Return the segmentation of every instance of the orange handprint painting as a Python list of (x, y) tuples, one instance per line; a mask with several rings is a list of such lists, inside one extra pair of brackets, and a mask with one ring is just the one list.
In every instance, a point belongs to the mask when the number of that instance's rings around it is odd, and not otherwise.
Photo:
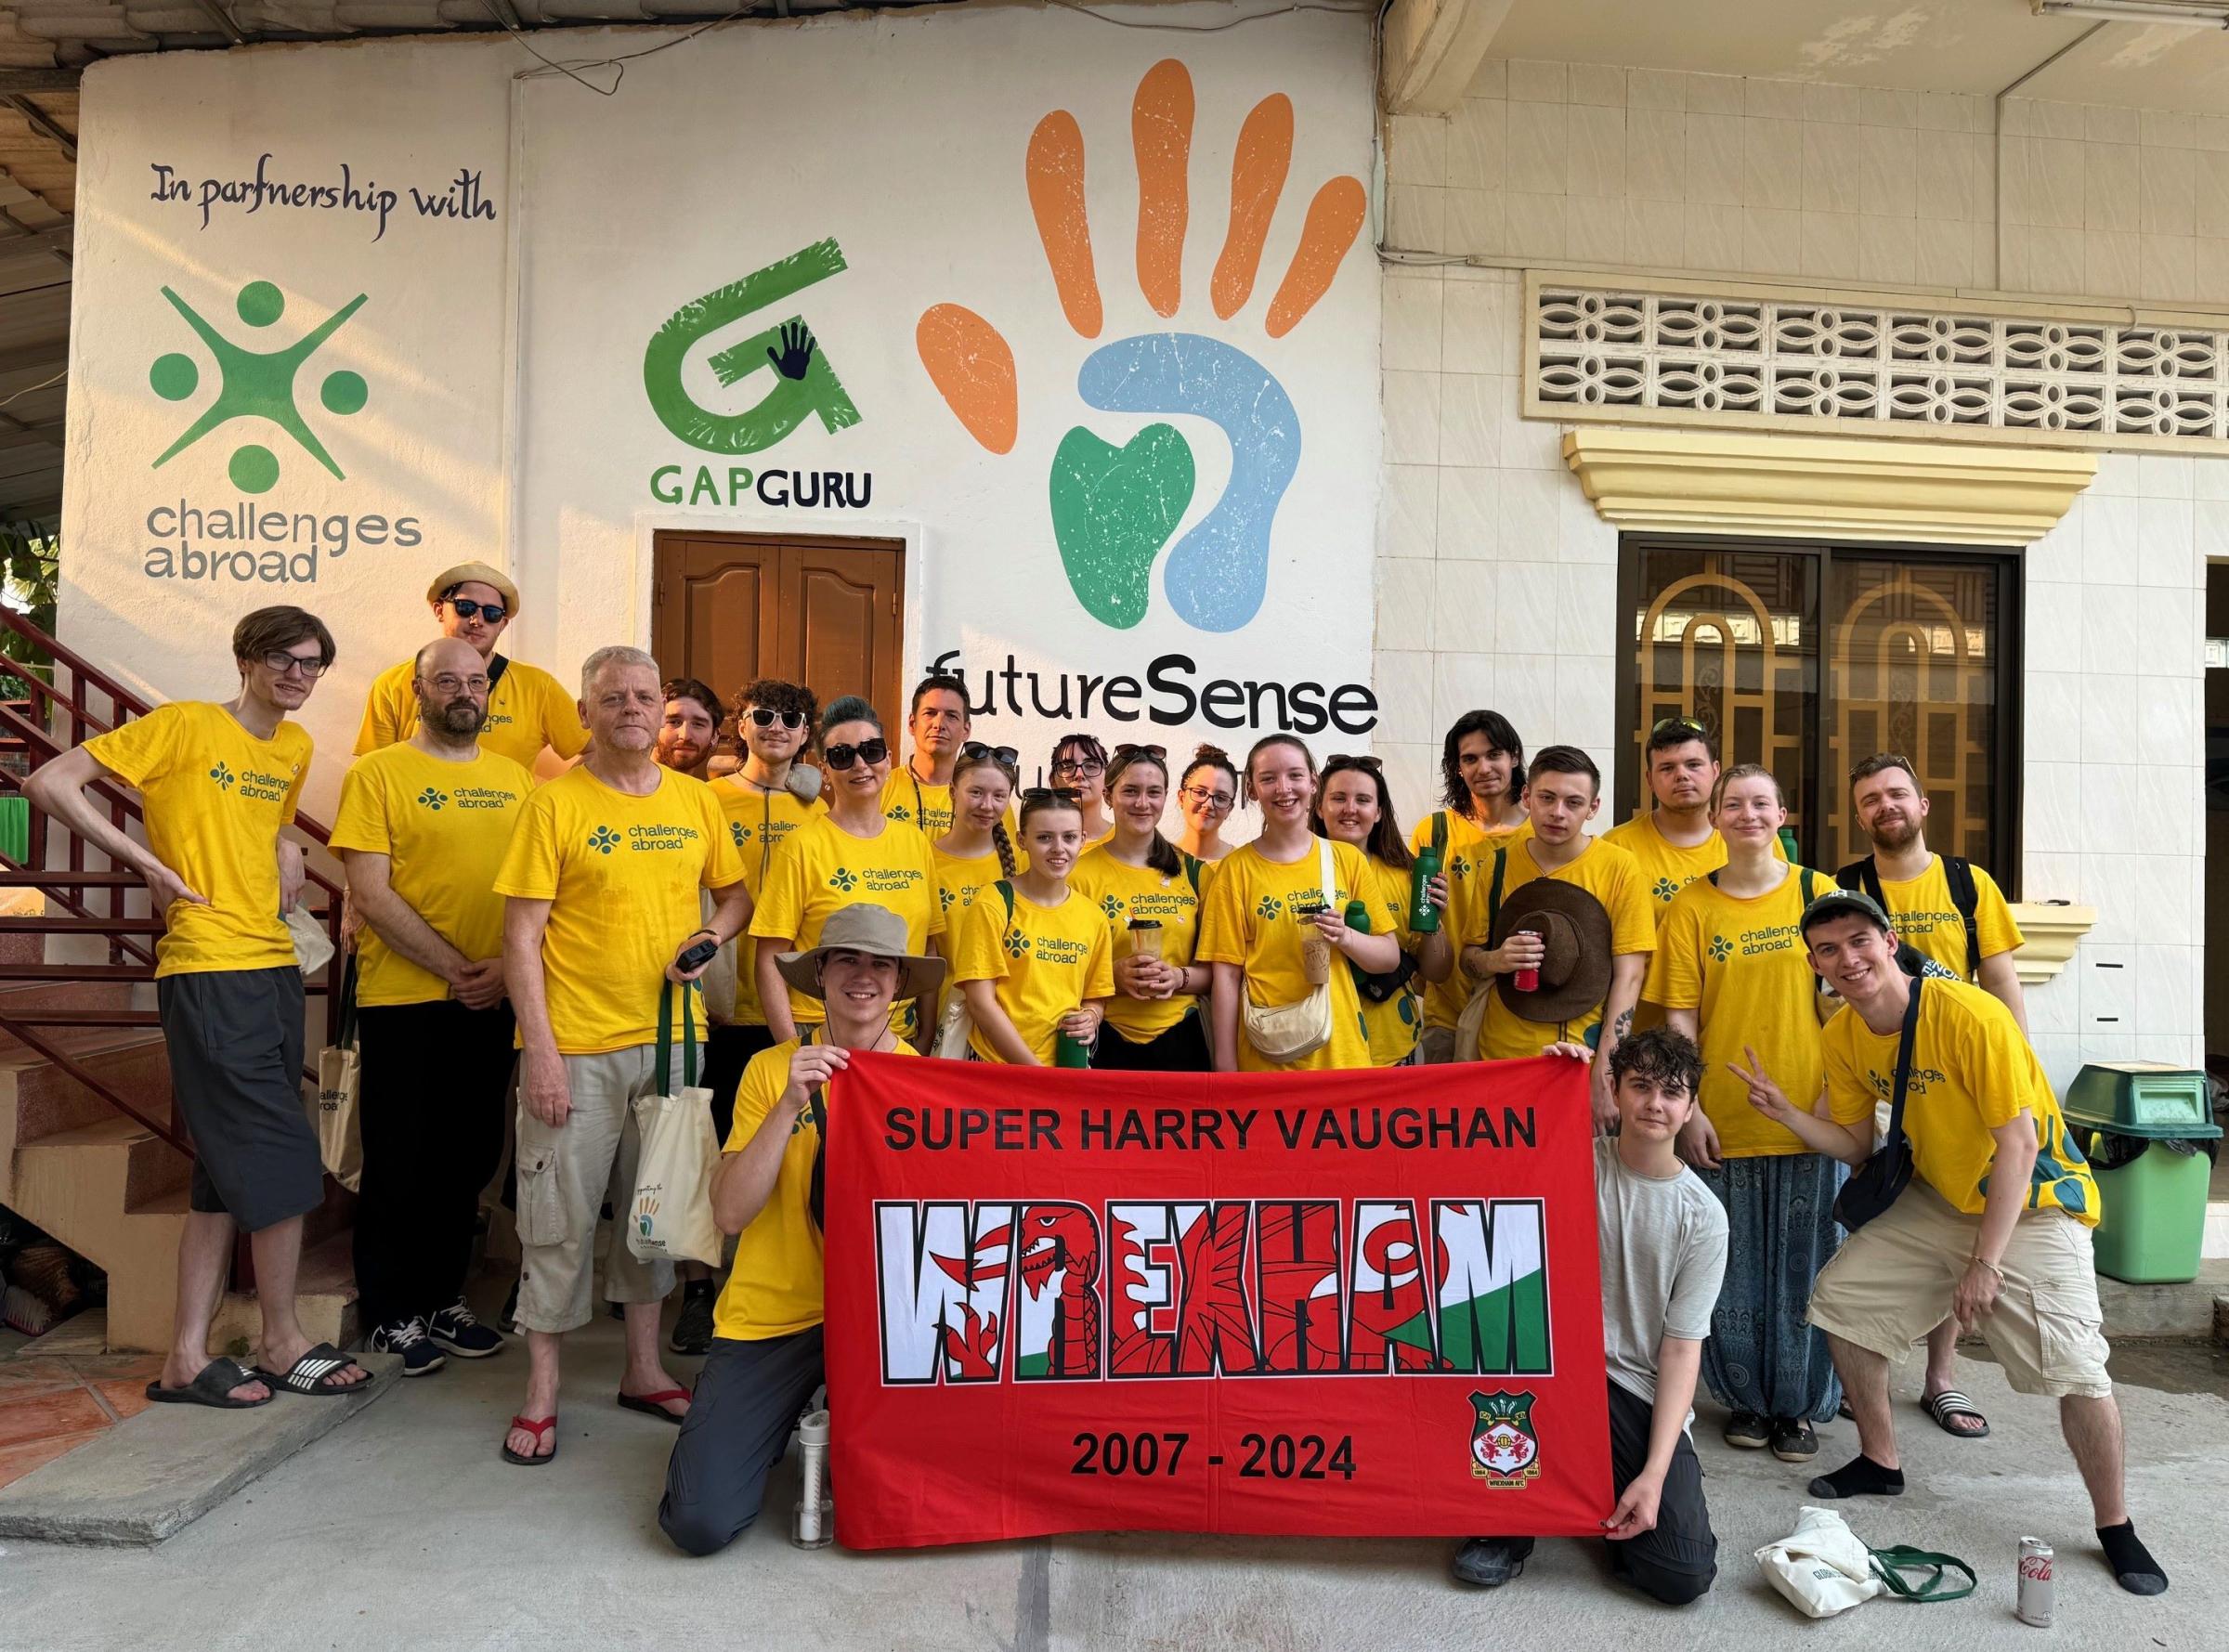
[[(1215, 505), (1170, 548), (1168, 541), (1192, 503), (1196, 470), (1188, 438), (1172, 423), (1150, 423), (1119, 448), (1077, 424), (1059, 442), (1047, 486), (1054, 535), (1071, 592), (1092, 617), (1117, 630), (1137, 626), (1149, 609), (1153, 571), (1167, 547), (1162, 587), (1176, 615), (1202, 631), (1234, 631), (1255, 618), (1266, 594), (1272, 527), (1301, 456), (1301, 421), (1280, 380), (1245, 350), (1193, 332), (1164, 332), (1121, 338), (1092, 350), (1078, 369), (1077, 396), (1100, 411), (1195, 416), (1217, 423), (1231, 443), (1230, 478)], [(1131, 137), (1139, 193), (1133, 263), (1141, 296), (1157, 316), (1174, 318), (1181, 307), (1196, 101), (1189, 71), (1173, 58), (1147, 70), (1132, 99)], [(1061, 312), (1077, 338), (1098, 339), (1105, 319), (1087, 202), (1085, 135), (1073, 113), (1057, 110), (1043, 116), (1029, 139), (1023, 170), (1026, 193)], [(1296, 123), (1290, 98), (1271, 93), (1247, 113), (1232, 147), (1228, 221), (1206, 295), (1217, 318), (1228, 321), (1250, 302), (1290, 168)], [(949, 302), (929, 307), (917, 323), (916, 348), (932, 381), (964, 429), (991, 454), (1010, 454), (1021, 431), (1014, 350), (997, 326), (974, 311)], [(1367, 215), (1366, 193), (1359, 178), (1338, 175), (1321, 185), (1306, 210), (1296, 249), (1263, 317), (1270, 340), (1288, 335), (1328, 292)]]

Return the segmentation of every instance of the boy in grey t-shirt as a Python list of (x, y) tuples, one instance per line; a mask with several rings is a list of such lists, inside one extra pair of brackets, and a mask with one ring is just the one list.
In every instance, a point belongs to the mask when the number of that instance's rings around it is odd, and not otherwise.
[[(1728, 1227), (1723, 1206), (1674, 1153), (1675, 1139), (1696, 1104), (1701, 1060), (1694, 1043), (1664, 1027), (1621, 1040), (1610, 1060), (1620, 1134), (1596, 1140), (1596, 1173), (1612, 1470), (1619, 1500), (1605, 1525), (1616, 1575), (1662, 1603), (1684, 1606), (1702, 1596), (1714, 1581), (1716, 1541), (1709, 1524), (1700, 1465), (1687, 1434), (1701, 1358), (1726, 1266)], [(1534, 1543), (1532, 1538), (1475, 1538), (1462, 1548), (1452, 1568), (1459, 1581), (1496, 1587), (1518, 1576)], [(1588, 1060), (1584, 1047), (1558, 1045), (1548, 1051)]]

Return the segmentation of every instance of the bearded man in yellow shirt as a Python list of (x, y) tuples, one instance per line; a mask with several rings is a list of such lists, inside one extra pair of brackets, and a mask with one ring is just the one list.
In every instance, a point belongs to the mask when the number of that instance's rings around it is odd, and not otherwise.
[[(740, 931), (751, 912), (741, 861), (710, 786), (657, 764), (652, 748), (665, 702), (655, 660), (635, 647), (604, 647), (583, 664), (580, 714), (594, 737), (584, 761), (535, 791), (524, 809), (493, 888), (505, 897), (505, 978), (517, 1018), (523, 1059), (515, 1160), (522, 1268), (515, 1322), (527, 1332), (531, 1368), (527, 1398), (502, 1448), (507, 1462), (534, 1466), (552, 1458), (563, 1333), (589, 1320), (593, 1242), (601, 1203), (631, 1202), (640, 1148), (631, 1105), (654, 1088), (664, 984), (694, 982), (719, 946)], [(624, 1242), (613, 1243), (606, 1265), (605, 1295), (623, 1305), (627, 1347), (619, 1405), (678, 1424), (690, 1398), (663, 1369), (658, 1346), (659, 1305), (673, 1286), (671, 1265), (640, 1261)], [(722, 893), (710, 918), (700, 925), (701, 889)]]
[(1908, 976), (1897, 962), (1897, 937), (1887, 915), (1868, 894), (1837, 889), (1814, 899), (1800, 922), (1811, 965), (1845, 1002), (1824, 1030), (1828, 1117), (1791, 1099), (1758, 1062), (1740, 1071), (1753, 1106), (1818, 1151), (1860, 1164), (1872, 1155), (1876, 1101), (1899, 1099), (1910, 1181), (1857, 1229), (1815, 1281), (1808, 1319), (1824, 1331), (1858, 1426), (1860, 1455), (1808, 1486), (1817, 1498), (1901, 1494), (1905, 1487), (1887, 1389), (1888, 1366), (1946, 1315), (1986, 1338), (2014, 1391), (2057, 1398), (2063, 1430), (2091, 1498), (2099, 1541), (2117, 1581), (2133, 1594), (2164, 1593), (2168, 1576), (2137, 1538), (2126, 1503), (2122, 1424), (2106, 1365), (2091, 1237), (2100, 1214), (2098, 1185), (2067, 1128), (2040, 1061), (2004, 1008), (1988, 994), (1962, 982)]
[[(241, 692), (229, 703), (172, 702), (63, 753), (23, 783), (30, 800), (147, 883), (150, 907), (168, 926), (157, 946), (156, 984), (176, 1107), (196, 1147), (189, 1209), (177, 1259), (177, 1307), (164, 1371), (147, 1388), (150, 1399), (239, 1409), (267, 1403), (279, 1387), (308, 1395), (337, 1395), (368, 1380), (368, 1372), (325, 1344), (310, 1345), (296, 1320), (294, 1289), (304, 1216), (323, 1203), (323, 1168), (303, 1106), (304, 982), (283, 917), (303, 885), (303, 854), (279, 834), (293, 819), (312, 753), (311, 736), (288, 716), (301, 708), (336, 656), (332, 636), (317, 616), (289, 605), (249, 613), (231, 635)], [(207, 1342), (239, 1229), (250, 1233), (261, 1317), (261, 1362), (254, 1372), (229, 1359), (209, 1359)], [(142, 798), (147, 842), (132, 840), (106, 818), (111, 803), (86, 796), (86, 787), (106, 783), (136, 788)]]
[[(517, 586), (500, 571), (483, 563), (467, 561), (436, 575), (425, 595), (443, 636), (467, 641), (480, 657), (490, 683), (488, 718), (480, 740), (482, 749), (510, 758), (532, 772), (546, 747), (563, 761), (578, 757), (589, 739), (572, 697), (551, 673), (496, 653), (498, 642), (520, 610)], [(415, 726), (419, 709), (412, 686), (415, 657), (398, 662), (373, 680), (354, 751), (358, 756), (408, 738)]]
[[(1654, 806), (1601, 834), (1604, 840), (1627, 851), (1640, 865), (1657, 919), (1662, 919), (1674, 898), (1689, 883), (1727, 865), (1727, 846), (1711, 820), (1712, 802), (1721, 766), (1708, 730), (1693, 717), (1676, 716), (1660, 720), (1651, 730), (1644, 753), (1645, 774)], [(1786, 858), (1776, 839), (1771, 848), (1775, 860)]]

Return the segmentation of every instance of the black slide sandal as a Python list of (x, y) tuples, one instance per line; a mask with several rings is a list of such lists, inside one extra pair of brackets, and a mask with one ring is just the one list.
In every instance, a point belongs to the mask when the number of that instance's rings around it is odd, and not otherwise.
[[(1949, 1389), (1921, 1400), (1922, 1407), (1945, 1433), (1961, 1439), (1980, 1439), (1988, 1437), (1990, 1431), (1987, 1419), (1966, 1394), (1955, 1389)], [(1959, 1416), (1973, 1417), (1980, 1423), (1979, 1428), (1964, 1429), (1952, 1426), (1950, 1419)]]
[(376, 1381), (368, 1371), (364, 1379), (353, 1384), (332, 1385), (323, 1379), (355, 1362), (324, 1342), (312, 1346), (286, 1372), (276, 1372), (258, 1365), (255, 1374), (275, 1389), (313, 1397), (336, 1397), (366, 1390)]
[[(150, 1402), (193, 1404), (217, 1409), (254, 1409), (270, 1403), (276, 1397), (276, 1388), (271, 1379), (260, 1372), (252, 1371), (228, 1359), (220, 1358), (208, 1362), (184, 1388), (165, 1388), (157, 1378), (147, 1385), (146, 1393)], [(271, 1391), (260, 1399), (232, 1398), (228, 1390), (247, 1383), (262, 1381)]]

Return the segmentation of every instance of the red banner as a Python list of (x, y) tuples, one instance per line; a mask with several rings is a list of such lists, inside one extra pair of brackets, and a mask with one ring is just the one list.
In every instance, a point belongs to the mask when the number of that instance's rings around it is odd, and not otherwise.
[(827, 1348), (838, 1540), (854, 1549), (939, 1544), (1088, 1529), (1161, 1529), (1310, 1535), (1583, 1535), (1612, 1508), (1590, 1125), (1584, 1068), (1564, 1059), (1296, 1075), (1119, 1074), (867, 1056), (830, 1085), (827, 1175)]

